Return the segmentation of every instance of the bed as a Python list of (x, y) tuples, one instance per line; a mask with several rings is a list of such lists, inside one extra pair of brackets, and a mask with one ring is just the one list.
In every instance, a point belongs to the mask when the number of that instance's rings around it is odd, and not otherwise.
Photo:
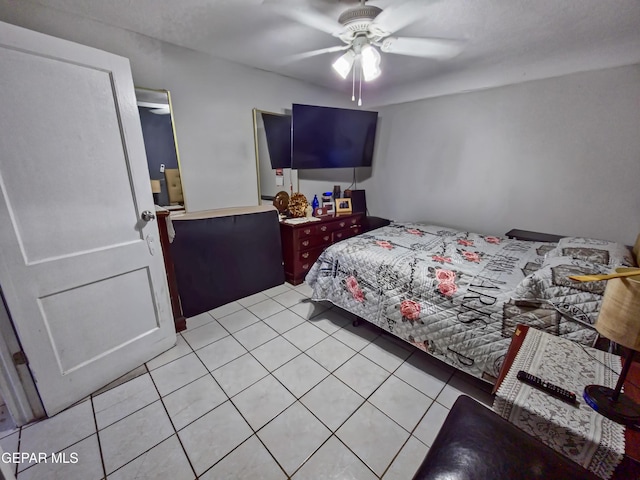
[(612, 242), (570, 237), (561, 239), (559, 243), (532, 242), (478, 234), (438, 226), (407, 223), (391, 223), (391, 225), (337, 243), (323, 252), (305, 279), (313, 289), (312, 300), (330, 302), (404, 340), (459, 369), (491, 383), (495, 382), (517, 324), (522, 323), (586, 345), (593, 345), (597, 338), (594, 326), (606, 282), (577, 283), (567, 279), (567, 274), (608, 273), (614, 265), (635, 265), (630, 249)]

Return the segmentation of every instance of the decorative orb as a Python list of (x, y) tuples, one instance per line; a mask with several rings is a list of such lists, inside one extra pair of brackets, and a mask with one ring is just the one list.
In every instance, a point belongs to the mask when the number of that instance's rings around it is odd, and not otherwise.
[(306, 213), (306, 209), (309, 204), (306, 198), (303, 194), (299, 193), (294, 193), (291, 197), (289, 203), (289, 212), (292, 217), (304, 217)]
[(273, 201), (273, 205), (275, 206), (279, 213), (283, 213), (287, 210), (289, 203), (289, 197), (288, 193), (284, 191), (280, 191), (275, 196)]

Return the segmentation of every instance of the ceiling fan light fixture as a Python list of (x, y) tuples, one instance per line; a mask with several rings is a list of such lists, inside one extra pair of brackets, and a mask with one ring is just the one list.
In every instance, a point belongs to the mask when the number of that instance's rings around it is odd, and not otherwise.
[(345, 53), (338, 58), (332, 65), (333, 69), (344, 79), (346, 79), (353, 66), (356, 56), (354, 52), (350, 49)]
[(371, 81), (380, 76), (381, 72), (380, 65), (381, 57), (379, 51), (369, 44), (362, 47), (361, 52), (361, 58), (362, 70), (365, 81)]

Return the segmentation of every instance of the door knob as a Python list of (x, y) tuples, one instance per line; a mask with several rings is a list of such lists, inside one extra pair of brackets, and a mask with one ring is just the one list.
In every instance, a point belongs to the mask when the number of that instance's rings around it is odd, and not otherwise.
[(148, 210), (146, 210), (142, 212), (141, 217), (145, 222), (148, 222), (155, 219), (155, 214)]

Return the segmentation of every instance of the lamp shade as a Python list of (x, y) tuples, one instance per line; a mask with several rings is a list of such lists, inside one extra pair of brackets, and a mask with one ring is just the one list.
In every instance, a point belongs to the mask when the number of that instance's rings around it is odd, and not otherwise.
[(381, 74), (380, 63), (381, 57), (379, 53), (373, 46), (369, 45), (365, 45), (361, 50), (362, 64), (362, 69), (364, 78), (367, 82), (375, 79)]
[(150, 180), (152, 193), (161, 193), (161, 185), (160, 180)]
[(356, 54), (350, 49), (338, 58), (332, 65), (333, 69), (345, 80), (351, 69), (355, 60)]
[[(617, 343), (633, 350), (640, 350), (640, 269), (639, 274), (635, 276), (608, 280), (604, 295), (600, 313), (596, 322), (595, 327), (600, 334)], [(617, 268), (615, 272), (623, 272), (635, 269), (623, 268)]]

